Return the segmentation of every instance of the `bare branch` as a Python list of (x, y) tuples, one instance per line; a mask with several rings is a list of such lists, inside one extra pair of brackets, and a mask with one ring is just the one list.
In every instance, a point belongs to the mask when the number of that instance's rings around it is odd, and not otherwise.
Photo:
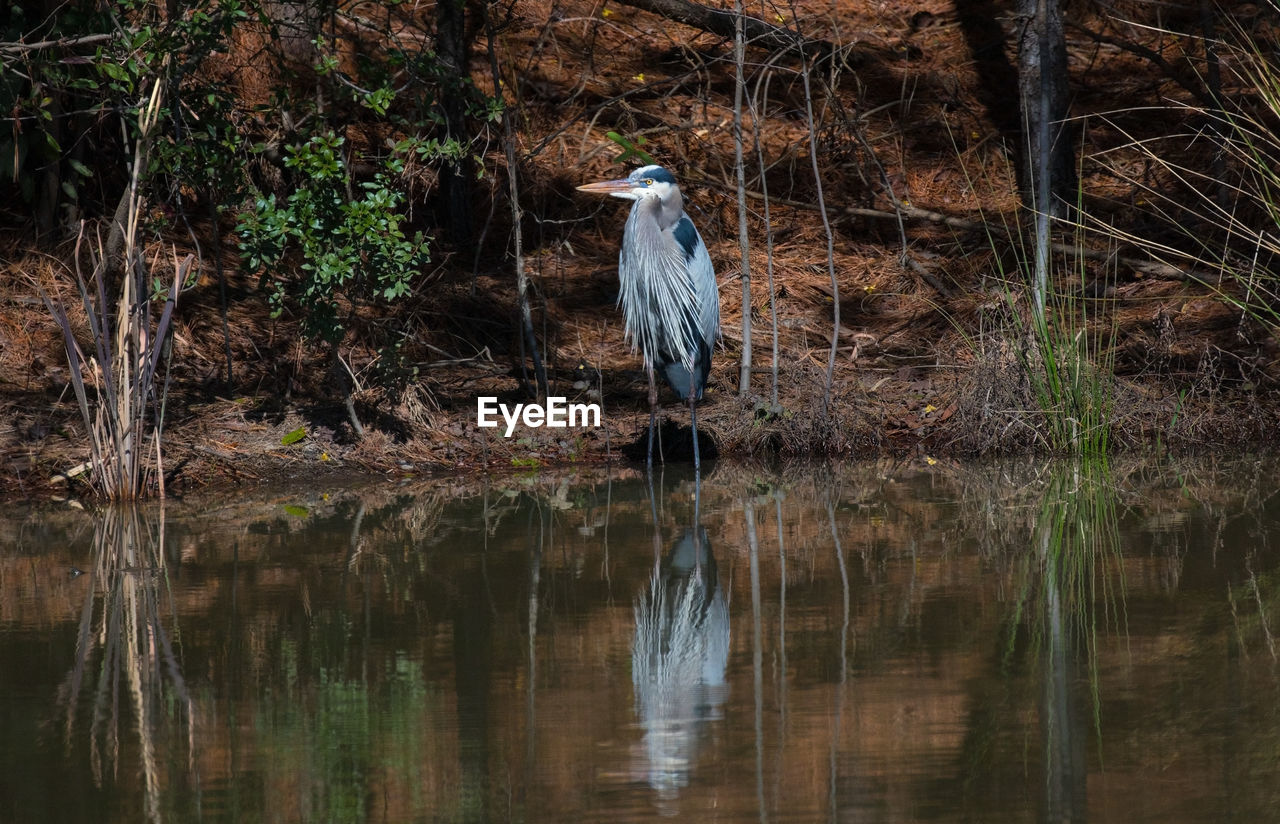
[(109, 41), (117, 38), (118, 34), (93, 34), (81, 36), (61, 38), (30, 43), (18, 42), (0, 42), (0, 53), (9, 54), (21, 54), (53, 48), (89, 45)]

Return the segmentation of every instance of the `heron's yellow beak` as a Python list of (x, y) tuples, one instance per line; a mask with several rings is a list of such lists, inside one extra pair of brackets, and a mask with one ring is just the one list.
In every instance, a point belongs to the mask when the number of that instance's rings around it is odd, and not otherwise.
[(607, 195), (630, 192), (635, 184), (627, 179), (617, 179), (586, 184), (576, 187), (580, 191), (596, 194), (603, 194)]

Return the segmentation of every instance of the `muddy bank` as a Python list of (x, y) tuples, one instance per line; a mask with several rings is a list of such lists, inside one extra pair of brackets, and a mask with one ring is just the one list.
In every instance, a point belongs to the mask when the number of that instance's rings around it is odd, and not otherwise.
[[(400, 477), (642, 461), (648, 420), (647, 387), (639, 362), (621, 343), (621, 320), (608, 295), (613, 273), (584, 266), (580, 276), (598, 295), (593, 306), (567, 300), (549, 300), (545, 328), (560, 328), (560, 343), (594, 327), (594, 346), (547, 347), (551, 395), (601, 406), (600, 426), (557, 429), (517, 425), (512, 433), (477, 426), (477, 398), (487, 396), (511, 406), (532, 401), (512, 352), (496, 349), (496, 334), (479, 355), (426, 361), (413, 388), (396, 396), (376, 388), (356, 392), (355, 408), (365, 433), (358, 438), (343, 403), (327, 389), (327, 353), (291, 335), (287, 322), (271, 320), (247, 288), (232, 326), (236, 347), (257, 356), (233, 362), (243, 394), (228, 397), (217, 377), (220, 329), (206, 289), (189, 295), (182, 308), (162, 443), (166, 487), (171, 494), (211, 488), (350, 476)], [(1029, 395), (1021, 367), (1006, 345), (990, 353), (972, 353), (960, 337), (933, 339), (937, 323), (900, 310), (860, 324), (856, 339), (840, 350), (827, 415), (822, 415), (826, 348), (815, 333), (807, 345), (781, 344), (778, 405), (772, 404), (768, 363), (754, 377), (752, 394), (738, 395), (732, 338), (717, 350), (708, 394), (697, 411), (705, 454), (740, 459), (905, 457), (936, 460), (1047, 452), (1044, 415)], [(1109, 416), (1117, 448), (1131, 451), (1272, 450), (1280, 407), (1258, 381), (1231, 376), (1239, 356), (1216, 347), (1210, 334), (1219, 304), (1180, 297), (1153, 306), (1121, 328), (1130, 340), (1149, 330), (1158, 348), (1142, 355), (1172, 363), (1177, 352), (1201, 353), (1192, 370), (1112, 378), (1114, 400)], [(59, 338), (43, 309), (13, 290), (0, 305), (0, 320), (9, 336), (4, 359), (3, 492), (10, 498), (85, 493), (83, 481), (58, 479), (89, 456), (83, 422), (67, 386), (68, 373)], [(688, 411), (664, 387), (661, 444), (676, 462), (688, 459)], [(497, 279), (482, 279), (476, 300), (506, 306), (510, 288)], [(509, 312), (488, 316), (515, 337)], [(816, 314), (803, 319), (819, 332), (821, 320)]]

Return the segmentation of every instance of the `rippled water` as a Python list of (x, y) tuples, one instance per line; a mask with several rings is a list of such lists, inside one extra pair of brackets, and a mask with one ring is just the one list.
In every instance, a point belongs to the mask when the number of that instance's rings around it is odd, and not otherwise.
[(486, 486), (457, 480), (355, 489), (337, 487), (93, 514), (57, 507), (7, 513), (0, 533), (0, 821), (636, 821), (668, 816), (700, 821), (1269, 821), (1280, 811), (1280, 514), (1274, 462), (1240, 462), (1116, 468), (1040, 465), (965, 467), (867, 465), (771, 472), (721, 465), (699, 479), (670, 469), (649, 484), (633, 470), (493, 479)]

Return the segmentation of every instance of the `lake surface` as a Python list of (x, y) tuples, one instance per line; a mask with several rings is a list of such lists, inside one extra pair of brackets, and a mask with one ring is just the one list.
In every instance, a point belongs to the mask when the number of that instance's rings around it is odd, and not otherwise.
[(1194, 462), (1106, 468), (1024, 462), (1006, 467), (873, 464), (773, 472), (722, 464), (696, 479), (685, 469), (646, 478), (630, 468), (555, 475), (273, 492), (93, 514), (58, 505), (4, 513), (0, 535), (0, 822), (640, 821), (667, 817), (693, 821), (1256, 822), (1280, 819), (1280, 465), (1268, 461)]

